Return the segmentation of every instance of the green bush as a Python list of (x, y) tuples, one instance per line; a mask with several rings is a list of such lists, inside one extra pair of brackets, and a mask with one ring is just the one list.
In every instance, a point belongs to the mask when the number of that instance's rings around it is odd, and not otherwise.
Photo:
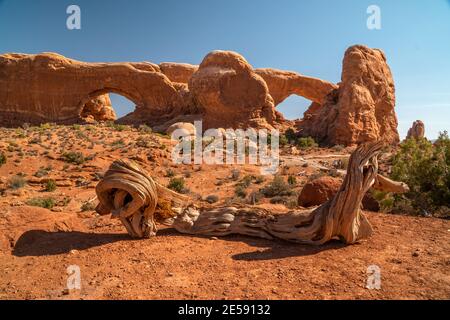
[(63, 160), (69, 163), (73, 163), (79, 165), (84, 163), (86, 159), (85, 159), (83, 154), (80, 152), (67, 152), (62, 155)]
[(296, 141), (297, 140), (297, 136), (295, 132), (292, 128), (288, 128), (290, 129), (287, 129), (284, 135), (287, 139), (290, 142), (288, 143), (292, 143)]
[(185, 182), (184, 178), (180, 177), (174, 177), (170, 179), (168, 186), (168, 188), (175, 191), (179, 193), (185, 193), (186, 191), (185, 186)]
[(304, 149), (317, 147), (318, 145), (312, 137), (302, 137), (298, 139), (297, 143), (298, 147)]
[(437, 211), (442, 212), (447, 212), (446, 217), (450, 216), (450, 209), (442, 209), (442, 207), (449, 207), (450, 201), (450, 139), (447, 132), (440, 133), (439, 137), (434, 144), (429, 141), (425, 138), (415, 139), (408, 139), (401, 143), (398, 151), (393, 158), (391, 179), (404, 182), (409, 186), (410, 191), (403, 195), (394, 195), (392, 206), (394, 212), (399, 206), (403, 209), (409, 205), (416, 214), (432, 214)]
[(87, 201), (83, 203), (80, 209), (83, 212), (90, 211), (94, 211), (96, 207), (96, 206), (93, 202)]
[(291, 186), (287, 183), (284, 180), (282, 176), (275, 176), (273, 180), (273, 181), (261, 190), (262, 194), (267, 197), (269, 198), (277, 196), (288, 196), (292, 194)]
[(56, 205), (56, 201), (52, 198), (32, 198), (27, 201), (26, 204), (30, 206), (34, 206), (44, 208), (51, 209)]
[(297, 180), (295, 176), (291, 175), (289, 175), (288, 178), (288, 184), (292, 186), (297, 184)]
[(279, 146), (286, 146), (289, 142), (289, 138), (288, 140), (287, 136), (282, 134), (282, 135), (279, 136)]
[(247, 196), (246, 187), (240, 184), (238, 184), (235, 188), (235, 192), (236, 196), (240, 197), (241, 198), (245, 198)]
[(24, 177), (20, 175), (16, 175), (11, 178), (8, 183), (10, 188), (16, 190), (21, 188), (24, 187), (27, 183), (26, 179)]
[(53, 180), (48, 180), (45, 184), (45, 188), (44, 186), (45, 191), (50, 192), (52, 192), (56, 190), (57, 186), (56, 187), (56, 182)]

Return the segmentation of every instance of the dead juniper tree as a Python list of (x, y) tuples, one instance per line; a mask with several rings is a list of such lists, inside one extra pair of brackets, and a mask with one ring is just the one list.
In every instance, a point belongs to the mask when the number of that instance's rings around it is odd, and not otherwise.
[(97, 211), (101, 214), (109, 214), (120, 219), (131, 236), (140, 238), (154, 236), (157, 230), (155, 221), (172, 226), (181, 233), (198, 235), (221, 236), (232, 234), (239, 234), (271, 239), (276, 238), (299, 243), (319, 245), (333, 239), (339, 239), (345, 243), (350, 244), (368, 237), (372, 234), (372, 227), (361, 209), (361, 202), (366, 192), (374, 185), (379, 188), (402, 193), (408, 189), (405, 185), (390, 180), (377, 174), (378, 166), (377, 157), (384, 145), (380, 142), (361, 144), (350, 157), (346, 175), (340, 189), (333, 198), (316, 208), (293, 210), (283, 214), (277, 214), (268, 210), (249, 205), (210, 207), (198, 207), (185, 196), (176, 193), (158, 184), (141, 168), (135, 163), (123, 160), (115, 161), (97, 186), (96, 190), (99, 201)]

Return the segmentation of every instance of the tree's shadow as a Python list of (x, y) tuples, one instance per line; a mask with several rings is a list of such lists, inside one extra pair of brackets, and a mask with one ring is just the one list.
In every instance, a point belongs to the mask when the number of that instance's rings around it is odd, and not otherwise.
[[(236, 254), (231, 257), (235, 260), (250, 261), (281, 259), (291, 257), (296, 257), (314, 255), (320, 252), (328, 250), (338, 250), (347, 246), (347, 245), (337, 240), (333, 240), (323, 245), (316, 246), (314, 245), (303, 245), (276, 239), (272, 240), (257, 238), (248, 236), (234, 235), (228, 235), (230, 236), (220, 237), (220, 240), (234, 242), (242, 242), (253, 247), (262, 248), (254, 251)], [(203, 236), (180, 234), (175, 229), (169, 228), (158, 231), (158, 235), (171, 237), (175, 236), (192, 237), (198, 237), (208, 239), (212, 237)]]
[[(72, 232), (50, 232), (39, 230), (31, 230), (22, 234), (15, 244), (12, 254), (19, 257), (57, 255), (67, 253), (73, 250), (83, 250), (103, 245), (120, 241), (135, 241), (127, 233), (119, 234), (90, 233), (74, 231)], [(316, 254), (322, 251), (329, 250), (337, 250), (346, 246), (346, 245), (338, 241), (331, 241), (326, 244), (320, 246), (316, 246), (296, 244), (280, 240), (270, 240), (238, 235), (232, 235), (224, 237), (219, 237), (221, 241), (242, 242), (259, 249), (255, 251), (235, 254), (231, 257), (235, 260), (251, 261), (281, 259), (291, 257), (307, 256)], [(171, 228), (158, 230), (158, 236), (165, 237), (203, 238), (210, 239), (211, 237), (182, 234)], [(210, 245), (215, 246), (214, 241)]]
[(19, 257), (32, 256), (36, 256), (57, 255), (67, 253), (73, 250), (83, 250), (114, 242), (127, 240), (130, 241), (132, 240), (128, 234), (108, 234), (77, 232), (78, 231), (68, 232), (48, 232), (40, 230), (30, 230), (22, 234), (15, 244), (12, 254)]

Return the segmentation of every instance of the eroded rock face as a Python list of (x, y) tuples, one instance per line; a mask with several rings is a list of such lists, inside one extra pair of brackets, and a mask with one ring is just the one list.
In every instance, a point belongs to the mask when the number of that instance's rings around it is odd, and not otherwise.
[(316, 112), (308, 112), (299, 124), (299, 129), (302, 135), (311, 136), (320, 142), (331, 145), (339, 144), (344, 145), (351, 145), (380, 139), (390, 144), (395, 144), (399, 142), (399, 136), (397, 130), (397, 119), (394, 108), (395, 104), (395, 92), (393, 79), (385, 57), (382, 51), (358, 45), (351, 47), (346, 51), (343, 62), (342, 82), (339, 84), (339, 88), (330, 92), (321, 108), (316, 107)]
[(20, 125), (25, 122), (36, 124), (45, 122), (66, 123), (78, 122), (83, 108), (87, 102), (105, 93), (112, 92), (125, 96), (136, 104), (136, 110), (141, 116), (135, 118), (143, 120), (150, 118), (155, 119), (168, 117), (175, 110), (181, 106), (181, 99), (177, 90), (172, 83), (160, 70), (158, 66), (150, 63), (86, 63), (66, 58), (54, 53), (45, 53), (36, 55), (14, 54), (0, 55), (0, 117), (2, 125)]
[(274, 103), (265, 81), (255, 72), (250, 64), (240, 55), (234, 52), (226, 51), (213, 51), (205, 57), (199, 67), (198, 71), (193, 74), (189, 82), (189, 87), (194, 103), (203, 117), (204, 128), (233, 127), (271, 127), (275, 122), (283, 120), (282, 116), (275, 112)]
[(269, 89), (270, 94), (274, 100), (275, 106), (283, 101), (292, 94), (299, 95), (319, 104), (323, 103), (325, 96), (338, 86), (329, 82), (316, 78), (309, 77), (301, 75), (295, 72), (285, 71), (267, 68), (257, 69), (254, 71), (264, 79)]
[(425, 135), (425, 128), (424, 123), (420, 120), (418, 120), (414, 122), (412, 126), (408, 131), (406, 139), (413, 138), (417, 139), (419, 138), (423, 138)]
[(198, 70), (198, 66), (184, 63), (173, 63), (168, 62), (159, 64), (160, 69), (162, 73), (166, 75), (172, 82), (183, 83), (187, 84), (194, 73)]
[(295, 124), (287, 120), (274, 108), (292, 93), (314, 101), (302, 120), (296, 122), (301, 136), (312, 136), (323, 143), (349, 145), (380, 139), (390, 143), (398, 143), (397, 122), (394, 110), (395, 98), (393, 80), (382, 51), (361, 46), (355, 46), (348, 49), (344, 58), (342, 81), (339, 85), (291, 72), (273, 69), (254, 69), (240, 54), (229, 51), (213, 51), (207, 55), (199, 66), (179, 63), (162, 63), (158, 65), (149, 62), (129, 63), (86, 63), (66, 58), (54, 53), (44, 53), (36, 55), (16, 54), (0, 54), (0, 125), (19, 126), (26, 122), (36, 124), (48, 122), (63, 123), (75, 123), (87, 118), (103, 121), (115, 119), (114, 112), (104, 95), (108, 93), (121, 94), (136, 104), (135, 111), (117, 121), (128, 124), (146, 124), (164, 131), (175, 122), (191, 122), (195, 120), (203, 120), (202, 130), (213, 128), (275, 128), (284, 129)]
[(117, 119), (115, 112), (112, 106), (110, 98), (108, 94), (104, 94), (97, 97), (87, 102), (83, 108), (80, 115), (83, 118), (87, 121), (113, 121)]

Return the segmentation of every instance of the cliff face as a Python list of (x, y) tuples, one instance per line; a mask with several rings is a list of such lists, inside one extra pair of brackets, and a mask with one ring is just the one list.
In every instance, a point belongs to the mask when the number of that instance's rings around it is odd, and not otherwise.
[(179, 63), (162, 63), (158, 65), (149, 62), (131, 63), (86, 63), (66, 58), (53, 52), (35, 55), (17, 54), (0, 54), (0, 125), (17, 126), (24, 123), (37, 124), (46, 122), (71, 123), (92, 118), (99, 121), (116, 119), (108, 97), (103, 95), (111, 92), (123, 95), (135, 103), (136, 110), (119, 121), (133, 124), (146, 123), (152, 126), (169, 125), (175, 121), (203, 120), (203, 128), (281, 128), (291, 125), (275, 107), (290, 95), (294, 94), (302, 96), (314, 102), (298, 125), (300, 135), (311, 136), (324, 143), (349, 145), (374, 140), (382, 139), (389, 143), (398, 143), (397, 121), (394, 109), (395, 99), (393, 79), (384, 55), (380, 50), (354, 45), (346, 51), (343, 64), (342, 82), (337, 85), (320, 79), (309, 77), (293, 72), (271, 69), (255, 69), (239, 54), (229, 51), (213, 51), (207, 55), (199, 66)]
[(395, 144), (399, 142), (399, 136), (397, 130), (397, 118), (395, 112), (395, 93), (394, 84), (391, 72), (384, 55), (380, 50), (368, 48), (364, 46), (353, 46), (346, 51), (343, 62), (342, 82), (339, 84), (339, 88), (331, 92), (322, 106), (313, 105), (313, 110), (309, 110), (305, 113), (305, 117), (298, 125), (301, 134), (305, 136), (311, 136), (324, 143), (332, 145), (337, 144), (348, 145), (361, 143), (380, 139), (390, 144)]

